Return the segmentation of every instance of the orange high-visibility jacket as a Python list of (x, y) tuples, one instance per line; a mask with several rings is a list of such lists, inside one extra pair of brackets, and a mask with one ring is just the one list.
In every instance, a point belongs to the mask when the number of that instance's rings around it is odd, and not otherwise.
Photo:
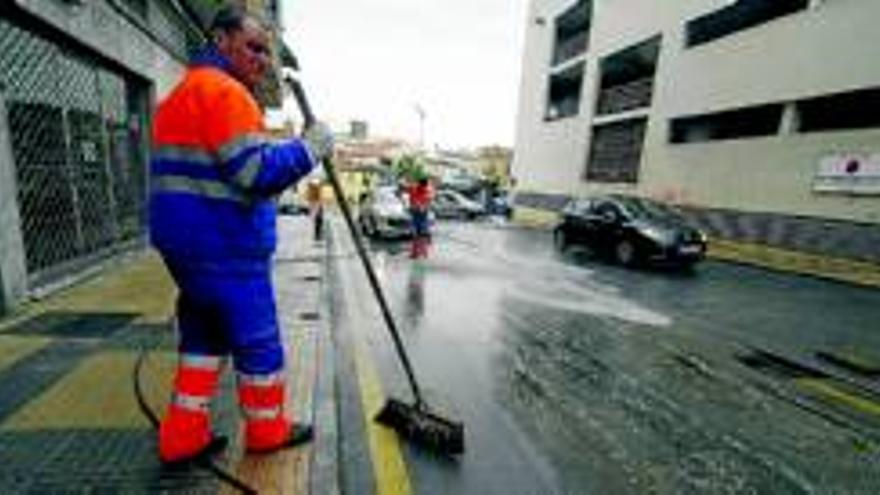
[(262, 112), (248, 89), (229, 74), (229, 61), (211, 48), (197, 56), (184, 79), (160, 105), (155, 116), (151, 165), (150, 230), (153, 244), (166, 256), (177, 257), (180, 261), (230, 258), (241, 259), (264, 258), (271, 254), (276, 244), (276, 207), (273, 198), (313, 169), (315, 162), (305, 144), (297, 139), (275, 142), (265, 135)]

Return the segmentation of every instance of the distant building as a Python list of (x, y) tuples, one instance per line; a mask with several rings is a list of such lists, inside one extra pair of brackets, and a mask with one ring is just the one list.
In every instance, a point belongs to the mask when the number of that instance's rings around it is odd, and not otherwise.
[(477, 152), (478, 167), (481, 174), (486, 180), (501, 186), (508, 186), (511, 178), (512, 150), (508, 148), (500, 146), (486, 146), (478, 149)]
[(360, 120), (354, 120), (350, 122), (350, 137), (355, 140), (366, 140), (369, 136), (369, 127), (368, 122)]
[(812, 0), (710, 0), (699, 2), (640, 0), (532, 0), (528, 12), (513, 173), (519, 184), (518, 204), (548, 210), (558, 209), (566, 198), (600, 192), (619, 192), (653, 197), (683, 205), (689, 216), (716, 236), (880, 262), (880, 68), (875, 47), (880, 46), (880, 2), (847, 2)]
[[(203, 30), (218, 3), (212, 0), (100, 0), (78, 1), (38, 0), (5, 0), (0, 11), (0, 314), (22, 299), (74, 279), (117, 254), (146, 247), (146, 209), (151, 111), (181, 78), (191, 51), (205, 40)], [(249, 7), (277, 23), (278, 1), (249, 2)], [(281, 93), (267, 89), (264, 105)]]
[(409, 145), (402, 141), (388, 138), (362, 136), (361, 132), (367, 125), (363, 122), (364, 128), (356, 130), (353, 124), (349, 136), (339, 136), (335, 152), (335, 161), (343, 190), (350, 201), (356, 201), (368, 190), (381, 182), (386, 182), (392, 180), (393, 173), (392, 164), (400, 157), (412, 151)]

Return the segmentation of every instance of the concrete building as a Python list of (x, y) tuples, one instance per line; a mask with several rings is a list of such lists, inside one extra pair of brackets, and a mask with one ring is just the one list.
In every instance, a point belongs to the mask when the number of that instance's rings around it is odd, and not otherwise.
[[(192, 50), (204, 41), (202, 15), (219, 3), (212, 0), (7, 0), (0, 7), (0, 314), (25, 298), (79, 278), (117, 255), (146, 247), (146, 207), (151, 111), (180, 79)], [(247, 5), (277, 23), (278, 2), (250, 0)], [(277, 88), (269, 94), (281, 95)]]
[(650, 0), (532, 0), (528, 13), (513, 172), (518, 184), (517, 206), (554, 211), (569, 197), (614, 192), (653, 197), (680, 205), (690, 218), (718, 237), (880, 262), (880, 68), (875, 47), (880, 46), (880, 2), (847, 0), (684, 0), (666, 3)]

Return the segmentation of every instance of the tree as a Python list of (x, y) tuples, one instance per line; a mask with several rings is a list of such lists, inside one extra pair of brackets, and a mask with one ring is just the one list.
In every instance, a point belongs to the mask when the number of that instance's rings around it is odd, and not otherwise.
[(414, 155), (406, 154), (397, 159), (392, 166), (392, 169), (397, 177), (405, 179), (409, 181), (416, 181), (428, 177), (425, 167), (420, 158)]

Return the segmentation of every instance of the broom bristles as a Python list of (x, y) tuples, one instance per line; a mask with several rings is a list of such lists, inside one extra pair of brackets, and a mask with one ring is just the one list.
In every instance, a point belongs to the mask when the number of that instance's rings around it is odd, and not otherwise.
[(464, 452), (464, 428), (463, 423), (449, 420), (441, 417), (417, 405), (411, 405), (395, 399), (390, 398), (374, 420), (394, 429), (402, 436), (417, 445), (433, 451), (448, 455), (456, 455)]

